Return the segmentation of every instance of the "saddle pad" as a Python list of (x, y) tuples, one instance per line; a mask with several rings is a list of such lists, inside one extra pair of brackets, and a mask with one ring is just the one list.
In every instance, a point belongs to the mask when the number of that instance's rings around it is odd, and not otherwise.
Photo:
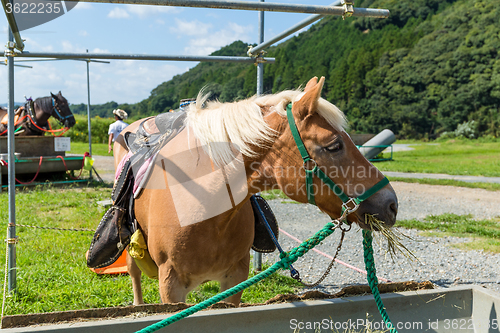
[[(276, 218), (266, 200), (259, 196), (255, 195), (255, 200), (250, 200), (252, 205), (253, 210), (255, 219), (255, 234), (252, 249), (257, 252), (266, 253), (274, 252), (276, 250), (276, 246), (265, 225), (264, 217), (266, 219), (276, 239), (278, 239), (279, 234), (279, 230)], [(263, 217), (260, 211), (265, 215)]]
[(130, 238), (132, 234), (131, 230), (127, 227), (125, 219), (127, 218), (127, 209), (116, 206), (112, 206), (106, 213), (101, 220), (96, 230), (89, 249), (87, 259), (87, 266), (90, 268), (100, 268), (108, 266), (115, 262), (120, 256), (130, 242)]

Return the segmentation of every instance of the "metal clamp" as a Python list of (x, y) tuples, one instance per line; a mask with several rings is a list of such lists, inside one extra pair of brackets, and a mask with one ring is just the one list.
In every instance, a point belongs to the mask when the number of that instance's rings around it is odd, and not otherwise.
[(255, 63), (253, 64), (257, 65), (261, 63), (266, 63), (267, 61), (263, 56), (265, 52), (261, 51), (261, 53), (257, 56), (253, 59), (255, 59)]
[(342, 0), (341, 2), (343, 6), (344, 10), (344, 14), (342, 16), (343, 20), (345, 20), (345, 17), (350, 17), (353, 15), (354, 11), (354, 1), (352, 0)]
[[(343, 203), (342, 206), (347, 212), (347, 214), (350, 214), (354, 212), (359, 208), (359, 204), (356, 202), (354, 198), (350, 198), (348, 201)], [(351, 204), (351, 208), (350, 206)]]
[(19, 237), (17, 236), (13, 238), (4, 239), (6, 240), (4, 241), (8, 244), (17, 244), (19, 240)]
[(4, 56), (7, 57), (14, 57), (16, 54), (14, 50), (12, 49), (6, 49), (4, 52)]

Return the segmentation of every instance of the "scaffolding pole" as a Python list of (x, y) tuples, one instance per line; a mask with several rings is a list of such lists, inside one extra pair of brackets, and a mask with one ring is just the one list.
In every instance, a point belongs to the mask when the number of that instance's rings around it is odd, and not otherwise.
[[(317, 21), (326, 16), (327, 15), (315, 14), (307, 18), (278, 35), (265, 42), (263, 40), (256, 46), (249, 49), (247, 53), (250, 56), (256, 56), (261, 51), (270, 46), (278, 42), (292, 34), (309, 25)], [(329, 6), (335, 6), (341, 3), (341, 0), (337, 0)]]
[(8, 23), (10, 27), (10, 32), (13, 36), (13, 38), (12, 42), (13, 42), (15, 38), (15, 48), (21, 51), (24, 49), (24, 44), (19, 32), (18, 26), (14, 16), (14, 11), (12, 10), (12, 6), (13, 4), (8, 0), (2, 0), (2, 4)]
[(8, 140), (8, 195), (9, 199), (8, 208), (9, 212), (8, 235), (7, 239), (8, 247), (8, 292), (15, 293), (17, 284), (16, 281), (16, 238), (15, 191), (15, 141), (14, 132), (15, 128), (14, 111), (14, 59), (12, 55), (15, 46), (13, 32), (9, 27), (9, 40), (7, 46), (8, 50), (6, 51), (8, 71)]
[[(257, 65), (257, 81), (256, 94), (259, 95), (263, 94), (263, 83), (264, 67), (264, 63), (260, 62)], [(253, 250), (253, 265), (254, 271), (262, 271), (262, 253)], [(260, 11), (258, 16), (259, 22), (259, 28), (258, 32), (259, 36), (259, 44), (264, 42), (264, 11)], [(264, 2), (264, 0), (260, 0), (260, 2)]]
[[(221, 56), (192, 56), (160, 55), (130, 54), (96, 53), (58, 53), (36, 52), (29, 52), (20, 52), (15, 54), (16, 58), (48, 58), (71, 59), (75, 60), (78, 59), (89, 59), (126, 60), (146, 60), (169, 61), (182, 61), (205, 62), (231, 62), (254, 63), (255, 59), (251, 57)], [(263, 58), (264, 61), (271, 63), (275, 62), (275, 58)]]
[[(265, 11), (318, 14), (342, 16), (347, 13), (344, 7), (338, 7), (315, 5), (289, 4), (242, 1), (208, 0), (65, 0), (72, 2), (106, 3), (123, 4), (153, 5), (162, 6), (190, 7), (203, 8), (228, 9), (244, 10)], [(389, 11), (385, 9), (361, 8), (355, 8), (351, 16), (362, 17), (387, 18), (389, 15)]]

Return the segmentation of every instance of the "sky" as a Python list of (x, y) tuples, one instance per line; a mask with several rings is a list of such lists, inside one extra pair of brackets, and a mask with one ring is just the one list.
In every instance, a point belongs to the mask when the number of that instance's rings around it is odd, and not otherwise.
[[(36, 52), (87, 52), (139, 54), (186, 55), (207, 55), (237, 40), (249, 43), (258, 43), (258, 11), (251, 11), (139, 5), (89, 3), (79, 2), (74, 9), (51, 21), (29, 29), (21, 31), (21, 36), (25, 41), (25, 51)], [(110, 60), (110, 64), (98, 63), (90, 63), (90, 94), (91, 104), (100, 104), (112, 101), (120, 103), (136, 103), (148, 97), (152, 89), (176, 75), (181, 74), (195, 66), (198, 62)], [(37, 98), (61, 91), (71, 104), (87, 103), (87, 79), (86, 62), (70, 60), (60, 60), (47, 62), (18, 62), (34, 68), (15, 67), (15, 102), (21, 102), (25, 100), (24, 96)], [(265, 12), (265, 41), (308, 17), (310, 14)], [(7, 103), (7, 66), (0, 66), (0, 103)], [(8, 39), (7, 30), (8, 26), (5, 14), (0, 16), (0, 26), (5, 43)], [(307, 4), (304, 0), (281, 0), (272, 2), (284, 3)], [(313, 5), (329, 5), (334, 0), (315, 0)], [(15, 58), (19, 60), (28, 58)]]

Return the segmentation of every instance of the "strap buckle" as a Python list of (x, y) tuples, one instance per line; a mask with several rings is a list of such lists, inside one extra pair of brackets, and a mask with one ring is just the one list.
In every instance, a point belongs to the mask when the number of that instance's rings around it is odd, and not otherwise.
[(347, 215), (352, 213), (356, 211), (359, 207), (360, 204), (359, 203), (356, 199), (357, 198), (350, 198), (350, 199), (342, 204), (342, 211), (347, 211)]

